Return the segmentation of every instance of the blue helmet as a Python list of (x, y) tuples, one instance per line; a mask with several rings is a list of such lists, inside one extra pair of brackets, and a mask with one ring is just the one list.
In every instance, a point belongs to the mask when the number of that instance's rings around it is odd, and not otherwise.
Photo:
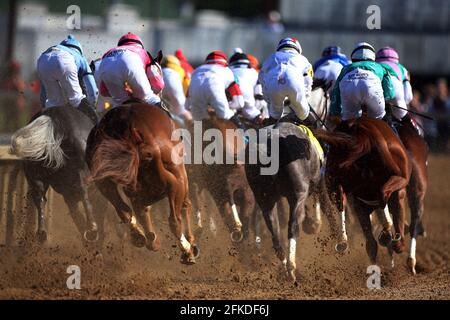
[(73, 35), (68, 35), (66, 39), (63, 40), (60, 44), (67, 47), (73, 48), (79, 51), (82, 56), (83, 54), (83, 52), (81, 44), (78, 40), (77, 41)]
[(341, 48), (338, 46), (329, 46), (325, 48), (322, 53), (322, 57), (325, 57), (333, 55), (340, 55), (341, 53)]

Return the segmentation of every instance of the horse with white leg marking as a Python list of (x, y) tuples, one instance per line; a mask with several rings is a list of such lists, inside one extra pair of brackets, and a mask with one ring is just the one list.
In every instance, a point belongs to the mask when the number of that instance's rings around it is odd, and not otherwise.
[[(255, 196), (257, 202), (262, 211), (267, 226), (271, 234), (275, 253), (282, 263), (284, 271), (292, 281), (296, 281), (296, 254), (297, 242), (300, 232), (300, 226), (305, 218), (305, 202), (311, 194), (317, 193), (321, 204), (322, 208), (328, 207), (327, 193), (325, 189), (325, 185), (320, 173), (321, 163), (320, 152), (316, 149), (305, 131), (301, 130), (294, 124), (287, 122), (281, 122), (276, 125), (263, 128), (258, 131), (267, 130), (268, 141), (259, 141), (255, 146), (251, 143), (247, 146), (247, 151), (254, 148), (260, 152), (275, 152), (276, 140), (279, 144), (279, 167), (275, 172), (264, 172), (265, 165), (260, 162), (252, 164), (247, 161), (245, 166), (247, 178)], [(278, 216), (274, 209), (275, 205), (282, 197), (286, 197), (289, 204), (288, 239), (289, 243), (287, 257), (281, 237), (280, 226)], [(333, 233), (337, 236), (334, 228)]]
[(335, 194), (335, 202), (341, 211), (343, 207), (340, 192), (344, 191), (350, 204), (357, 216), (366, 239), (366, 249), (372, 264), (376, 264), (377, 254), (377, 243), (373, 235), (370, 214), (377, 209), (383, 209), (387, 204), (394, 217), (393, 222), (395, 230), (394, 240), (388, 246), (397, 253), (403, 252), (405, 248), (405, 239), (404, 234), (406, 189), (411, 176), (412, 166), (410, 157), (400, 140), (386, 123), (380, 120), (364, 117), (357, 119), (349, 120), (342, 129), (346, 132), (317, 132), (318, 137), (331, 145), (327, 163), (326, 174), (329, 192)]
[[(29, 187), (29, 193), (37, 209), (38, 219), (38, 226), (37, 235), (40, 242), (45, 242), (47, 238), (47, 232), (45, 212), (46, 197), (47, 189), (51, 187), (63, 196), (72, 217), (78, 229), (87, 241), (93, 241), (98, 239), (98, 228), (94, 216), (88, 193), (87, 185), (85, 180), (89, 173), (84, 157), (87, 137), (94, 124), (87, 116), (75, 108), (71, 107), (51, 107), (35, 115), (28, 125), (14, 133), (11, 139), (11, 153), (23, 160), (25, 174)], [(83, 205), (86, 216), (85, 222), (81, 214), (79, 208), (80, 201)]]
[[(174, 122), (161, 107), (138, 102), (131, 103), (111, 109), (91, 132), (87, 142), (86, 159), (91, 171), (91, 178), (96, 184), (101, 193), (111, 202), (121, 220), (129, 227), (132, 243), (138, 247), (146, 246), (148, 250), (156, 251), (160, 250), (160, 239), (157, 235), (151, 218), (148, 206), (166, 197), (168, 198), (170, 210), (169, 221), (170, 229), (175, 236), (182, 253), (181, 262), (185, 264), (194, 264), (199, 253), (190, 224), (191, 203), (189, 197), (188, 181), (183, 160), (184, 149), (181, 139), (172, 140), (172, 135), (177, 126)], [(119, 185), (123, 188), (125, 194), (131, 201), (133, 210), (125, 203), (119, 192)]]

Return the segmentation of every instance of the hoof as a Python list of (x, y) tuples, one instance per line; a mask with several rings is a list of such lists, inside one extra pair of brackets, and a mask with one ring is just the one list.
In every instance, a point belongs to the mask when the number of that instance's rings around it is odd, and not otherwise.
[(343, 254), (343, 253), (347, 252), (348, 248), (348, 243), (346, 241), (342, 241), (342, 242), (336, 244), (335, 247), (336, 252)]
[(234, 231), (230, 234), (232, 242), (237, 243), (243, 242), (242, 241), (244, 236), (243, 232), (239, 230), (240, 231)]
[(192, 265), (196, 263), (194, 255), (190, 253), (183, 253), (181, 257), (181, 263), (187, 265)]
[(382, 230), (379, 235), (378, 237), (378, 241), (380, 245), (384, 247), (388, 247), (392, 242), (393, 241), (392, 236), (390, 232), (385, 230)]
[(131, 243), (135, 246), (139, 248), (145, 247), (147, 240), (145, 236), (145, 235), (138, 230), (134, 228), (131, 228), (130, 233)]
[(306, 218), (302, 225), (302, 228), (305, 233), (311, 235), (320, 233), (319, 232), (321, 227), (321, 223), (319, 222), (317, 222), (311, 219), (306, 220)]
[(403, 239), (400, 234), (397, 233), (391, 243), (391, 248), (398, 254), (399, 254), (405, 251), (406, 247)]
[(295, 284), (296, 283), (296, 279), (295, 270), (292, 270), (287, 272), (287, 277), (288, 281), (289, 281)]
[(45, 230), (40, 230), (37, 232), (37, 236), (38, 242), (42, 244), (46, 242), (48, 239), (47, 231)]
[(98, 231), (96, 230), (86, 230), (83, 235), (83, 238), (88, 242), (94, 242), (98, 241), (99, 237)]
[(157, 237), (155, 233), (149, 233), (146, 238), (146, 248), (151, 251), (159, 251), (161, 247), (161, 243), (159, 237)]
[(192, 252), (194, 259), (197, 259), (200, 255), (200, 248), (196, 245), (194, 245), (196, 244), (192, 245)]
[(407, 265), (409, 269), (413, 275), (416, 275), (416, 268), (415, 270), (416, 263), (416, 259), (412, 258), (413, 257), (408, 257), (407, 261)]

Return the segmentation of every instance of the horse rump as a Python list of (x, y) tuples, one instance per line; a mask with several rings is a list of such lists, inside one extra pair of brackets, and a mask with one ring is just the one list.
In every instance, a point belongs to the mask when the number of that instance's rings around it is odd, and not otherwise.
[(110, 137), (104, 133), (97, 136), (98, 140), (90, 162), (91, 175), (89, 181), (98, 181), (106, 179), (109, 179), (120, 185), (132, 190), (135, 190), (137, 185), (137, 179), (140, 161), (137, 146), (131, 142), (123, 138), (117, 139)]
[(335, 147), (340, 149), (343, 153), (344, 157), (339, 166), (341, 168), (350, 168), (357, 160), (370, 153), (375, 147), (381, 157), (381, 160), (389, 167), (398, 172), (398, 167), (393, 159), (386, 140), (378, 127), (381, 123), (382, 126), (385, 123), (380, 120), (365, 118), (361, 118), (352, 121), (349, 123), (352, 134), (341, 132), (330, 132), (320, 129), (316, 130), (315, 133), (316, 137)]
[(61, 147), (64, 136), (61, 130), (58, 130), (56, 122), (52, 118), (47, 115), (41, 115), (26, 126), (18, 130), (12, 135), (11, 140), (10, 153), (21, 159), (33, 161), (41, 161), (45, 167), (56, 169), (61, 168), (65, 163), (65, 154)]

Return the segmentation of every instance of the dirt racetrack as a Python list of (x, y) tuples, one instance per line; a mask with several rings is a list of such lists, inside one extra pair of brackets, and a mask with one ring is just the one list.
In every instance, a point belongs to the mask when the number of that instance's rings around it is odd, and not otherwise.
[[(449, 167), (450, 155), (432, 155), (429, 160), (430, 183), (426, 200), (424, 223), (428, 234), (427, 238), (419, 238), (417, 276), (412, 276), (406, 269), (406, 253), (395, 257), (396, 266), (391, 270), (386, 250), (379, 250), (379, 264), (382, 270), (382, 290), (369, 290), (366, 286), (366, 268), (369, 262), (365, 252), (363, 239), (358, 226), (349, 226), (350, 251), (344, 255), (337, 255), (333, 249), (334, 242), (330, 242), (326, 222), (318, 235), (301, 235), (297, 251), (299, 282), (297, 286), (278, 280), (279, 263), (271, 248), (270, 237), (264, 236), (261, 254), (256, 255), (253, 246), (250, 251), (254, 253), (242, 254), (232, 245), (214, 206), (207, 200), (204, 207), (215, 216), (219, 232), (216, 238), (207, 231), (200, 240), (201, 254), (196, 265), (186, 266), (179, 263), (179, 251), (168, 228), (164, 203), (154, 215), (163, 216), (156, 221), (162, 241), (162, 250), (156, 253), (132, 247), (127, 238), (121, 243), (111, 222), (107, 226), (107, 235), (103, 248), (103, 259), (99, 258), (95, 251), (84, 247), (60, 197), (55, 197), (49, 242), (42, 247), (36, 245), (24, 246), (17, 240), (12, 247), (1, 245), (0, 250), (0, 299), (234, 299), (450, 299), (450, 193), (450, 172)], [(68, 265), (78, 265), (81, 269), (81, 290), (70, 290), (66, 288), (67, 270)], [(3, 218), (0, 222), (0, 244), (5, 236), (5, 223)], [(106, 213), (114, 220), (113, 211)]]

